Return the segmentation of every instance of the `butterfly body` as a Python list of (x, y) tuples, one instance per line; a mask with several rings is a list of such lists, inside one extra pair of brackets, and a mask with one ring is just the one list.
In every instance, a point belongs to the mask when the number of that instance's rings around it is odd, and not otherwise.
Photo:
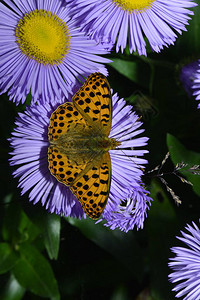
[(72, 138), (70, 134), (63, 135), (55, 141), (50, 142), (50, 146), (56, 147), (63, 153), (68, 154), (74, 152), (74, 153), (91, 152), (98, 154), (99, 152), (103, 152), (108, 151), (112, 149), (115, 149), (118, 144), (119, 146), (119, 144), (115, 139), (100, 135), (97, 133), (94, 135), (92, 131), (90, 135), (79, 134), (75, 134)]
[(98, 218), (102, 213), (106, 205), (110, 190), (111, 176), (111, 163), (109, 151), (121, 144), (114, 139), (109, 137), (111, 127), (112, 113), (112, 102), (109, 84), (105, 76), (99, 73), (94, 73), (88, 77), (85, 83), (74, 96), (72, 102), (67, 102), (56, 109), (50, 118), (49, 131), (49, 146), (48, 151), (49, 169), (52, 175), (56, 177), (58, 181), (68, 186), (80, 202), (85, 212), (92, 218)]

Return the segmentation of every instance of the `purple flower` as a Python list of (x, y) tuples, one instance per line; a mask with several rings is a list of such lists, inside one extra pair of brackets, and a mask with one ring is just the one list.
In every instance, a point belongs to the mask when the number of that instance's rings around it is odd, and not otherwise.
[(193, 227), (188, 225), (184, 228), (189, 232), (187, 233), (181, 231), (183, 237), (176, 237), (185, 244), (185, 247), (174, 247), (171, 249), (175, 256), (174, 258), (170, 258), (171, 263), (170, 261), (169, 265), (173, 272), (169, 276), (169, 280), (177, 285), (173, 289), (173, 291), (177, 292), (176, 296), (177, 298), (184, 297), (183, 300), (195, 300), (200, 299), (200, 231), (196, 224), (193, 221)]
[(31, 92), (33, 101), (48, 99), (53, 102), (68, 97), (77, 77), (86, 76), (93, 72), (99, 71), (107, 75), (107, 69), (101, 64), (111, 61), (98, 55), (107, 54), (109, 46), (104, 47), (103, 44), (99, 44), (85, 36), (75, 24), (71, 14), (71, 7), (61, 0), (54, 1), (52, 0), (47, 1), (45, 0), (38, 1), (30, 0), (18, 0), (14, 1), (6, 0), (0, 3), (0, 64), (0, 85), (1, 93), (8, 92), (9, 98), (17, 103), (24, 102), (28, 93)]
[[(200, 60), (198, 60), (198, 68), (195, 73), (194, 76), (194, 84), (192, 85), (193, 93), (193, 97), (194, 95), (196, 100), (200, 100)], [(200, 106), (200, 102), (197, 107), (199, 110)]]
[[(199, 60), (192, 62), (182, 67), (180, 74), (180, 80), (182, 83), (184, 87), (184, 88), (189, 96), (190, 96), (194, 95), (196, 100), (200, 100), (200, 60)], [(200, 102), (198, 105), (198, 110), (200, 107)]]
[[(147, 38), (153, 51), (159, 52), (166, 46), (173, 44), (177, 37), (176, 32), (181, 33), (186, 30), (185, 25), (188, 25), (189, 15), (193, 15), (192, 11), (188, 9), (197, 5), (197, 4), (190, 0), (169, 0), (165, 1), (161, 0), (137, 0), (133, 1), (115, 0), (74, 0), (74, 14), (79, 25), (94, 38), (98, 40), (107, 40), (116, 43), (116, 51), (118, 52), (121, 47), (122, 53), (127, 44), (127, 34), (130, 52), (137, 52), (141, 55), (146, 55), (146, 46), (145, 37)], [(67, 2), (72, 2), (68, 0)]]
[(189, 63), (186, 65), (184, 65), (181, 69), (179, 78), (183, 85), (185, 90), (189, 96), (192, 96), (193, 92), (193, 91), (192, 87), (194, 83), (195, 75), (199, 67), (199, 63), (198, 61), (194, 61), (194, 62)]
[[(51, 175), (48, 166), (48, 131), (49, 121), (52, 113), (60, 104), (64, 103), (63, 99), (54, 104), (47, 102), (45, 105), (32, 103), (30, 107), (27, 107), (24, 113), (20, 113), (16, 121), (16, 127), (10, 139), (10, 143), (13, 150), (11, 154), (10, 165), (19, 167), (13, 173), (14, 177), (19, 177), (19, 187), (22, 188), (22, 195), (29, 190), (29, 200), (35, 204), (40, 201), (50, 212), (73, 217), (82, 217), (84, 213), (80, 203), (67, 186), (57, 181), (55, 177)], [(117, 149), (109, 151), (111, 156), (112, 170), (111, 187), (108, 201), (103, 213), (102, 217), (112, 229), (118, 227), (125, 231), (132, 229), (134, 225), (138, 228), (142, 228), (144, 219), (150, 201), (141, 184), (142, 169), (147, 162), (145, 159), (141, 158), (147, 151), (140, 148), (147, 144), (148, 137), (138, 137), (144, 130), (139, 128), (142, 124), (139, 120), (137, 115), (131, 110), (132, 106), (126, 106), (123, 99), (119, 100), (117, 94), (112, 95), (113, 109), (112, 127), (109, 137), (114, 138), (122, 143)]]
[(144, 221), (147, 214), (147, 210), (148, 210), (152, 200), (148, 195), (148, 192), (143, 189), (142, 184), (137, 188), (133, 188), (127, 198), (122, 200), (119, 204), (111, 203), (109, 210), (105, 210), (103, 217), (104, 220), (106, 220), (105, 226), (109, 226), (113, 230), (118, 228), (122, 231), (128, 232), (128, 231), (133, 229), (136, 225), (137, 230), (141, 228), (142, 229), (144, 225)]

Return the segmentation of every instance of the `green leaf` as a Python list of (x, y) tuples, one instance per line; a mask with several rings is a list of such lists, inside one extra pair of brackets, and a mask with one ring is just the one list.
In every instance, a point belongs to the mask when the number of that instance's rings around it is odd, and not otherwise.
[(147, 228), (149, 233), (148, 236), (149, 253), (150, 281), (151, 295), (153, 299), (159, 300), (166, 299), (173, 299), (170, 285), (167, 279), (169, 272), (168, 263), (168, 259), (170, 256), (170, 250), (177, 226), (177, 220), (173, 204), (169, 200), (166, 193), (163, 190), (159, 181), (153, 180), (151, 184), (151, 196), (154, 200), (149, 211), (148, 216)]
[(0, 274), (2, 274), (8, 271), (13, 268), (18, 259), (17, 255), (15, 253), (9, 244), (5, 243), (0, 243)]
[(59, 250), (60, 236), (60, 217), (55, 214), (49, 214), (50, 213), (43, 215), (43, 216), (40, 221), (40, 227), (43, 232), (44, 242), (46, 248), (50, 259), (57, 259)]
[(200, 153), (199, 153), (186, 149), (184, 145), (179, 142), (175, 137), (169, 134), (167, 136), (167, 143), (171, 158), (174, 164), (175, 165), (182, 162), (186, 164), (188, 164), (188, 166), (182, 170), (179, 170), (180, 173), (184, 175), (187, 179), (189, 181), (193, 184), (193, 188), (194, 192), (198, 195), (200, 195), (200, 177), (199, 175), (195, 175), (188, 171), (187, 170), (191, 167), (195, 165), (200, 165)]
[(43, 243), (46, 249), (50, 259), (57, 259), (59, 250), (60, 238), (60, 216), (59, 216), (55, 214), (51, 214), (43, 209), (40, 210), (38, 209), (30, 215), (30, 217), (32, 221), (39, 229), (42, 235)]
[(121, 74), (126, 77), (130, 80), (139, 85), (143, 87), (148, 88), (150, 79), (150, 68), (148, 68), (148, 65), (141, 60), (138, 59), (134, 61), (126, 61), (122, 59), (114, 58), (112, 58), (113, 63), (110, 63), (110, 66), (114, 68), (116, 70)]
[(18, 282), (12, 274), (9, 279), (4, 289), (0, 295), (0, 299), (3, 300), (21, 300), (24, 295), (25, 291), (25, 290)]
[(112, 60), (113, 62), (109, 64), (121, 74), (133, 81), (137, 81), (138, 67), (137, 63), (134, 61), (124, 61), (123, 59), (113, 58)]
[(200, 13), (199, 6), (198, 6), (194, 8), (193, 7), (194, 15), (190, 18), (193, 19), (189, 21), (190, 26), (186, 26), (187, 30), (185, 33), (184, 31), (181, 37), (180, 35), (177, 40), (175, 50), (178, 56), (184, 56), (189, 55), (187, 56), (196, 55), (199, 57), (200, 47), (199, 31), (200, 29)]
[(6, 209), (5, 217), (4, 219), (2, 232), (3, 238), (6, 241), (12, 241), (13, 244), (24, 242), (28, 240), (30, 241), (34, 240), (39, 233), (38, 227), (34, 225), (27, 216), (21, 208), (21, 206), (17, 203), (10, 203)]
[[(90, 240), (108, 252), (123, 264), (130, 272), (134, 273), (134, 277), (135, 275), (140, 281), (143, 268), (144, 260), (144, 256), (141, 255), (145, 250), (141, 248), (136, 238), (136, 233), (134, 236), (134, 231), (126, 233), (122, 232), (119, 230), (111, 230), (110, 228), (103, 226), (102, 222), (95, 224), (95, 221), (88, 218), (82, 220), (74, 218), (67, 217), (66, 220), (72, 225), (76, 227)], [(131, 267), (134, 266), (134, 269)]]
[[(5, 210), (5, 214), (2, 231), (3, 239), (6, 241), (10, 241), (15, 238), (15, 239), (19, 239), (19, 235), (18, 226), (20, 222), (21, 214), (21, 209), (20, 205), (13, 203), (11, 204), (6, 205)], [(11, 200), (13, 198), (10, 198), (10, 202)]]
[(34, 246), (28, 244), (24, 244), (20, 246), (19, 250), (21, 258), (16, 264), (13, 270), (15, 276), (18, 281), (23, 287), (40, 296), (45, 297), (56, 300), (60, 299), (56, 280), (53, 273), (52, 269), (49, 263), (40, 253)]

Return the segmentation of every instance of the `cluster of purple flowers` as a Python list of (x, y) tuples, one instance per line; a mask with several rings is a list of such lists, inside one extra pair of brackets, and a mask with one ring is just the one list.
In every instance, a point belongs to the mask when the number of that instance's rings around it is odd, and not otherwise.
[[(58, 181), (50, 172), (48, 166), (48, 128), (51, 115), (59, 105), (71, 100), (75, 90), (81, 81), (91, 73), (98, 72), (108, 75), (105, 65), (111, 61), (104, 56), (114, 50), (123, 52), (126, 47), (131, 53), (136, 52), (140, 55), (147, 55), (146, 42), (150, 45), (152, 51), (159, 52), (166, 46), (173, 45), (177, 37), (177, 33), (181, 34), (194, 12), (189, 9), (197, 5), (193, 0), (137, 0), (133, 1), (111, 0), (37, 0), (5, 0), (0, 3), (0, 85), (1, 93), (8, 93), (9, 99), (19, 104), (24, 103), (28, 94), (32, 95), (32, 102), (17, 118), (10, 142), (12, 148), (10, 164), (18, 167), (12, 175), (19, 178), (19, 186), (22, 190), (22, 194), (29, 192), (29, 200), (35, 204), (40, 201), (51, 213), (80, 218), (86, 216), (80, 203), (68, 187)], [(125, 105), (125, 101), (119, 98), (117, 94), (112, 94), (112, 101), (113, 111), (111, 131), (109, 137), (117, 139), (121, 144), (118, 148), (110, 152), (112, 167), (111, 187), (108, 202), (103, 212), (101, 220), (112, 229), (118, 228), (126, 232), (135, 228), (143, 228), (145, 218), (151, 203), (151, 199), (142, 182), (144, 166), (147, 162), (142, 156), (148, 151), (141, 148), (147, 144), (148, 138), (139, 136), (144, 130), (140, 128), (142, 124), (130, 106)], [(192, 249), (178, 248), (172, 248), (177, 257), (169, 263), (174, 272), (170, 276), (171, 282), (184, 281), (173, 290), (178, 291), (177, 297), (188, 294), (184, 299), (200, 299), (197, 276), (199, 276), (199, 230), (194, 223), (194, 228), (187, 227), (193, 237), (183, 233), (184, 238), (179, 238)], [(189, 94), (195, 95), (196, 99), (200, 101), (200, 64), (198, 60), (182, 68), (180, 78)]]
[(98, 71), (107, 75), (107, 70), (102, 64), (110, 61), (100, 55), (109, 53), (115, 43), (117, 51), (123, 51), (128, 42), (130, 52), (136, 52), (140, 55), (146, 55), (146, 39), (148, 40), (152, 50), (157, 52), (174, 43), (177, 37), (176, 32), (180, 33), (186, 30), (185, 26), (193, 13), (189, 8), (196, 6), (192, 0), (170, 0), (166, 1), (160, 0), (131, 1), (113, 0), (88, 1), (84, 0), (31, 1), (11, 1), (5, 0), (0, 5), (0, 53), (1, 57), (0, 68), (0, 85), (1, 93), (8, 92), (9, 98), (17, 103), (25, 101), (27, 94), (31, 91), (33, 103), (39, 100), (54, 102), (68, 97), (76, 80), (87, 76), (92, 73)]

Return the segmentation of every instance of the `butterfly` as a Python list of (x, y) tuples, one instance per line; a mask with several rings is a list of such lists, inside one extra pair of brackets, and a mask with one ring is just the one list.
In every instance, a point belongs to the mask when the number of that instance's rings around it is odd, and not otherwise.
[(113, 138), (109, 138), (112, 122), (112, 98), (109, 84), (105, 76), (100, 73), (93, 73), (87, 79), (81, 88), (74, 95), (71, 102), (67, 102), (59, 106), (51, 115), (48, 131), (48, 137), (49, 141), (48, 154), (49, 169), (52, 175), (60, 182), (68, 186), (80, 202), (85, 213), (91, 218), (96, 219), (100, 217), (106, 205), (110, 193), (111, 177), (111, 162), (109, 150), (117, 148), (121, 144)]

